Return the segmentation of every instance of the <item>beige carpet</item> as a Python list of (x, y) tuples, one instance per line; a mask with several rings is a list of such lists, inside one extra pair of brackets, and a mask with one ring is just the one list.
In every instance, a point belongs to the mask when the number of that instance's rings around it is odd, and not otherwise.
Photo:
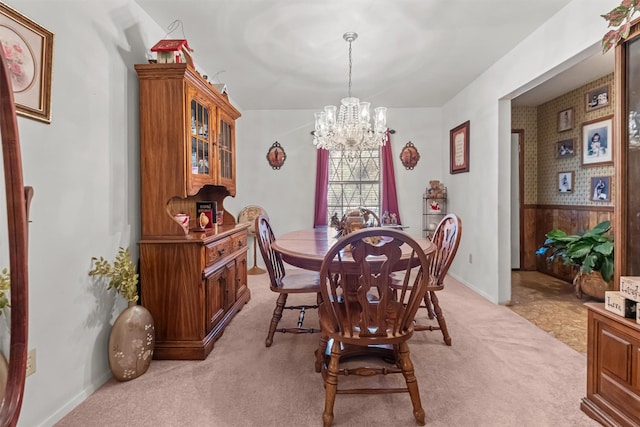
[[(137, 379), (122, 384), (112, 379), (58, 423), (58, 427), (117, 426), (213, 426), (217, 427), (256, 426), (320, 426), (324, 400), (324, 391), (320, 375), (313, 370), (313, 353), (319, 335), (276, 334), (272, 348), (264, 348), (264, 340), (276, 297), (268, 288), (265, 275), (249, 277), (252, 299), (232, 322), (206, 361), (153, 361), (147, 373)], [(532, 426), (599, 426), (578, 409), (586, 388), (586, 355), (574, 350), (506, 308), (492, 304), (457, 282), (448, 279), (446, 289), (439, 293), (453, 342), (451, 347), (444, 345), (440, 331), (415, 333), (410, 345), (428, 426)], [(337, 395), (334, 426), (415, 426), (408, 394), (388, 395)], [(304, 323), (318, 322), (310, 313)], [(284, 321), (295, 322), (295, 315), (291, 313)]]

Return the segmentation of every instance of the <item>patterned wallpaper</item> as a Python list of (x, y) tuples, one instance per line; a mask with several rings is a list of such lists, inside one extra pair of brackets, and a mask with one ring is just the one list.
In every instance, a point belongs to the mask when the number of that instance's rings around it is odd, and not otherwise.
[(517, 130), (524, 130), (524, 144), (522, 145), (524, 153), (524, 204), (537, 204), (537, 190), (538, 186), (537, 177), (538, 172), (537, 167), (538, 146), (537, 141), (537, 107), (513, 107), (511, 117), (512, 129)]
[[(512, 107), (512, 129), (525, 129), (525, 172), (525, 191), (524, 204), (566, 205), (583, 205), (612, 206), (615, 195), (613, 165), (595, 166), (586, 167), (582, 165), (582, 123), (613, 115), (615, 100), (613, 72), (537, 107)], [(609, 202), (591, 201), (591, 177), (610, 176)], [(587, 92), (609, 85), (609, 105), (587, 112)], [(559, 172), (573, 172), (574, 178), (573, 191), (568, 193), (558, 192), (558, 176)], [(560, 112), (573, 107), (574, 123), (572, 128), (558, 133), (558, 116)], [(556, 157), (557, 142), (572, 138), (574, 142), (574, 156), (561, 158)], [(610, 137), (609, 146), (613, 145)]]

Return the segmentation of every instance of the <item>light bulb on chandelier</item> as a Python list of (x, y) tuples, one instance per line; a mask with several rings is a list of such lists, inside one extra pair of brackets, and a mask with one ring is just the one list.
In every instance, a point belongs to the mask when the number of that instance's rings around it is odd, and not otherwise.
[(386, 143), (386, 107), (378, 107), (374, 109), (373, 126), (371, 123), (370, 102), (362, 102), (357, 98), (351, 96), (352, 56), (352, 42), (356, 40), (358, 36), (356, 32), (348, 32), (343, 35), (344, 40), (349, 43), (349, 74), (348, 97), (342, 99), (339, 110), (334, 105), (324, 106), (324, 111), (315, 113), (314, 145), (319, 149), (336, 150), (350, 153), (378, 148)]

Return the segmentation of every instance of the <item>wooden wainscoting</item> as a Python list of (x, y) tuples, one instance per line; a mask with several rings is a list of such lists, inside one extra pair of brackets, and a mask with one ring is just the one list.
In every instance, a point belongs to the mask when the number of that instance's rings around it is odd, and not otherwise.
[(610, 206), (585, 206), (563, 205), (524, 205), (523, 238), (524, 244), (522, 249), (524, 252), (522, 270), (536, 270), (567, 281), (572, 282), (574, 274), (572, 268), (557, 261), (549, 265), (544, 258), (536, 257), (535, 252), (545, 241), (545, 234), (554, 229), (561, 229), (570, 234), (578, 234), (593, 227), (604, 220), (613, 220), (614, 207)]

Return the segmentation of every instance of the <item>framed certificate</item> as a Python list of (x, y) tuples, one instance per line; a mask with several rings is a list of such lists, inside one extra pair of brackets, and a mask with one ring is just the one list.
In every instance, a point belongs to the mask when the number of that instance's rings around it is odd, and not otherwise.
[(460, 125), (450, 130), (450, 173), (453, 174), (461, 173), (469, 171), (469, 145), (470, 121), (466, 121)]

